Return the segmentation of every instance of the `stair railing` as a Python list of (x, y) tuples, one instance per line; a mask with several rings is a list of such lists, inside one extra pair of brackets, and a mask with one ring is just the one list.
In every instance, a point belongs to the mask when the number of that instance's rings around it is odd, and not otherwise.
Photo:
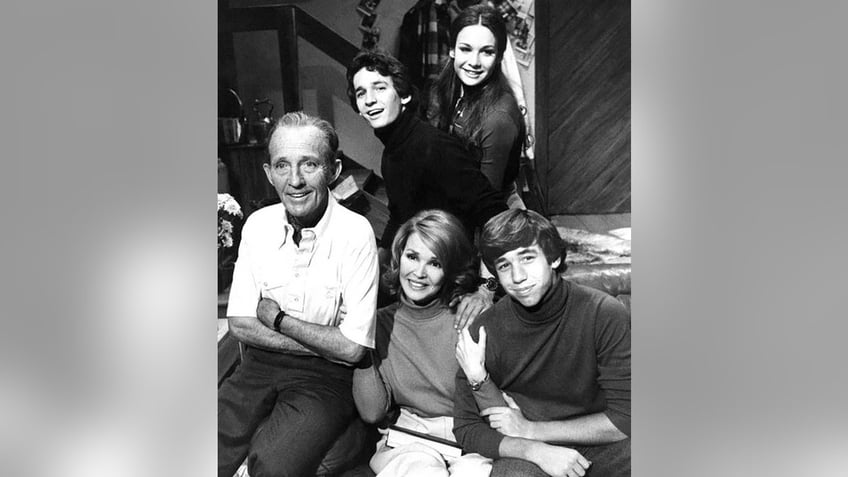
[(276, 30), (278, 34), (283, 99), (284, 103), (283, 108), (286, 113), (302, 109), (299, 80), (299, 67), (297, 37), (303, 38), (333, 59), (343, 65), (348, 65), (358, 51), (358, 48), (334, 31), (298, 7), (293, 5), (228, 8), (226, 0), (220, 0), (219, 4), (218, 17), (219, 49), (232, 49), (232, 33), (268, 30)]

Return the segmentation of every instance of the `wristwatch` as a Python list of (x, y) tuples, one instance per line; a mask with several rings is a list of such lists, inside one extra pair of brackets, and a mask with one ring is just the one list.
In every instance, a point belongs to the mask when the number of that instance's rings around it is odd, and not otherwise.
[(487, 372), (484, 378), (479, 382), (474, 382), (469, 380), (468, 383), (472, 391), (477, 392), (475, 391), (479, 391), (483, 384), (489, 380), (489, 373)]
[(496, 278), (492, 277), (485, 278), (481, 277), (478, 285), (486, 286), (484, 287), (491, 292), (495, 292), (497, 289), (499, 284)]
[(281, 310), (276, 316), (273, 325), (275, 330), (279, 333), (281, 332), (280, 326), (283, 319), (285, 315), (285, 312)]

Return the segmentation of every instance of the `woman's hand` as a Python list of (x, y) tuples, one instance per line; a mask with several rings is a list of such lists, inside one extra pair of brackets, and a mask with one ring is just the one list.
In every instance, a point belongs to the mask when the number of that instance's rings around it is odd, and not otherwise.
[(473, 293), (467, 294), (454, 299), (448, 306), (452, 307), (459, 303), (457, 309), (454, 320), (454, 329), (461, 330), (470, 326), (477, 317), (484, 311), (493, 305), (494, 292), (481, 288)]
[(458, 363), (464, 372), (468, 380), (479, 383), (484, 380), (487, 373), (485, 366), (486, 334), (485, 327), (481, 326), (479, 330), (479, 340), (475, 343), (467, 328), (462, 328), (457, 344), (455, 354)]

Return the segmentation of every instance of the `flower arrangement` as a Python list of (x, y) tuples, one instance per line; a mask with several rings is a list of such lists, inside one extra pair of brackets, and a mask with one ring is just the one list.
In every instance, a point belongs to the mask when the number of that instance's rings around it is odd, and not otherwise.
[(232, 275), (239, 242), (243, 215), (240, 205), (230, 194), (225, 194), (218, 193), (218, 236), (217, 240), (218, 260), (218, 287), (219, 293), (228, 287), (232, 279)]
[(239, 221), (244, 217), (240, 206), (230, 194), (223, 193), (219, 193), (217, 198), (218, 218), (218, 249), (225, 248), (231, 248), (234, 244), (233, 231), (234, 233), (234, 222)]

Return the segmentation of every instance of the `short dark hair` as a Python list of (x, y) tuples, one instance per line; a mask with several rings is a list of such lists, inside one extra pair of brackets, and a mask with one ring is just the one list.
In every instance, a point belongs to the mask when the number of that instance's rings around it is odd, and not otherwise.
[(490, 272), (497, 276), (495, 265), (496, 260), (506, 253), (519, 248), (531, 246), (538, 243), (550, 265), (558, 259), (562, 260), (556, 270), (559, 274), (566, 270), (566, 244), (553, 224), (543, 216), (532, 210), (516, 209), (510, 209), (491, 218), (483, 227), (480, 237), (480, 249), (483, 261)]
[(418, 233), (419, 237), (426, 247), (430, 249), (439, 261), (445, 274), (444, 279), (438, 298), (446, 305), (454, 298), (477, 289), (479, 263), (477, 256), (461, 222), (453, 215), (442, 210), (431, 209), (421, 211), (401, 225), (393, 240), (391, 248), (392, 255), (389, 269), (382, 275), (383, 282), (392, 294), (398, 293), (400, 289), (399, 267), (401, 255), (410, 236), (414, 233)]
[[(307, 114), (302, 111), (288, 112), (275, 122), (268, 136), (269, 140), (268, 146), (270, 152), (271, 139), (276, 131), (285, 127), (293, 128), (314, 126), (323, 137), (322, 148), (320, 154), (324, 162), (324, 167), (327, 174), (332, 175), (335, 171), (333, 165), (338, 155), (339, 141), (337, 133), (332, 125), (326, 120), (313, 116)], [(265, 159), (270, 162), (270, 155)]]
[(354, 76), (362, 69), (376, 72), (392, 79), (392, 83), (400, 98), (412, 97), (412, 101), (407, 106), (415, 108), (417, 100), (417, 92), (412, 83), (406, 67), (398, 60), (389, 54), (379, 49), (361, 50), (351, 62), (347, 70), (347, 93), (351, 106), (355, 112), (359, 112), (356, 102), (355, 89), (353, 83)]

